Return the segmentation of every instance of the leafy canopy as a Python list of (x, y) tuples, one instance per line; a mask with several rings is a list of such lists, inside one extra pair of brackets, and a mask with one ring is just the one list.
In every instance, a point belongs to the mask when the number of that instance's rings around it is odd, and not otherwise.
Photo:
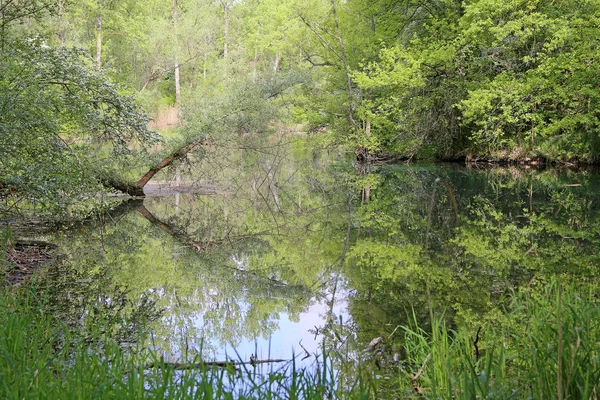
[(56, 199), (67, 192), (77, 193), (87, 189), (98, 181), (90, 169), (93, 162), (95, 170), (112, 157), (121, 158), (158, 139), (147, 127), (148, 118), (141, 112), (131, 96), (125, 95), (119, 87), (109, 82), (103, 73), (94, 68), (90, 59), (80, 49), (52, 48), (39, 39), (21, 40), (13, 40), (6, 44), (0, 67), (0, 166), (1, 184), (40, 199)]

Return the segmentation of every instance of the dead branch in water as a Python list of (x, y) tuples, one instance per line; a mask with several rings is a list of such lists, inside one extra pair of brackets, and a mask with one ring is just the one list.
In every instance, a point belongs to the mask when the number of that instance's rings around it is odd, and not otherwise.
[(290, 362), (292, 360), (278, 359), (256, 360), (252, 359), (246, 362), (238, 361), (213, 361), (211, 362), (205, 361), (194, 363), (163, 362), (159, 362), (147, 364), (143, 369), (149, 369), (166, 366), (171, 367), (176, 370), (180, 370), (201, 369), (209, 367), (219, 367), (223, 368), (232, 367), (234, 368), (239, 365), (250, 365), (254, 366), (259, 364), (278, 363)]
[(2, 280), (11, 285), (18, 284), (30, 278), (33, 274), (37, 270), (51, 264), (57, 260), (56, 250), (59, 248), (54, 244), (42, 241), (30, 240), (18, 240), (13, 243), (8, 242), (7, 250), (5, 256), (8, 263), (4, 272), (4, 268), (0, 269), (0, 273), (7, 275)]

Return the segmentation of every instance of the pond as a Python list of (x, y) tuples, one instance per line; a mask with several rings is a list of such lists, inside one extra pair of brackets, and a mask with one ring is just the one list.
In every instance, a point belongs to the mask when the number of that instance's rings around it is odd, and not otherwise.
[(48, 239), (61, 247), (62, 262), (42, 273), (42, 286), (52, 289), (51, 301), (60, 317), (76, 325), (86, 325), (97, 314), (112, 315), (121, 322), (119, 333), (124, 343), (133, 338), (137, 324), (144, 322), (152, 331), (152, 346), (170, 362), (199, 356), (206, 360), (257, 360), (290, 359), (295, 355), (299, 363), (311, 363), (321, 351), (324, 341), (330, 346), (352, 346), (350, 351), (360, 355), (381, 337), (386, 345), (385, 356), (392, 360), (401, 352), (400, 337), (390, 337), (398, 326), (416, 323), (427, 328), (433, 314), (446, 316), (450, 325), (465, 324), (476, 329), (480, 320), (493, 316), (513, 290), (543, 276), (566, 273), (592, 280), (598, 276), (600, 233), (600, 176), (595, 172), (509, 167), (420, 164), (382, 166), (358, 173), (351, 160), (337, 153), (309, 151), (300, 143), (285, 143), (259, 149), (209, 152), (163, 174), (147, 191), (146, 199), (125, 201), (107, 198), (115, 207), (92, 221), (51, 233)]

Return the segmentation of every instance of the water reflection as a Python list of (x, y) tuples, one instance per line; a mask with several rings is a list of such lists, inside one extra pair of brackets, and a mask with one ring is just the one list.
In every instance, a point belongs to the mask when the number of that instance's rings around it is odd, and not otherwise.
[[(403, 346), (400, 337), (389, 338), (397, 326), (414, 320), (427, 327), (431, 315), (445, 312), (451, 324), (476, 324), (498, 312), (501, 297), (536, 277), (563, 272), (580, 275), (584, 279), (597, 279), (599, 234), (598, 175), (555, 170), (531, 171), (520, 169), (467, 169), (455, 166), (423, 165), (382, 167), (359, 176), (348, 162), (326, 154), (315, 155), (294, 144), (258, 151), (230, 152), (194, 160), (160, 177), (163, 183), (152, 187), (144, 201), (105, 216), (96, 223), (76, 227), (56, 237), (67, 256), (59, 274), (48, 275), (48, 282), (70, 294), (60, 303), (64, 313), (82, 318), (80, 310), (98, 305), (98, 299), (123, 288), (129, 302), (120, 309), (137, 320), (149, 319), (155, 346), (168, 360), (201, 354), (205, 359), (242, 358), (291, 358), (292, 354), (317, 354), (324, 339), (331, 347), (352, 345), (358, 355), (373, 338), (382, 338), (391, 355)], [(160, 317), (148, 311), (149, 300), (162, 312)]]
[[(365, 343), (375, 337), (387, 338), (397, 325), (412, 325), (415, 318), (421, 326), (428, 326), (432, 314), (448, 316), (450, 326), (468, 325), (475, 333), (483, 321), (496, 319), (502, 309), (502, 300), (518, 287), (553, 274), (566, 273), (579, 276), (584, 280), (596, 280), (598, 276), (598, 246), (600, 242), (600, 206), (598, 202), (598, 174), (553, 170), (534, 171), (516, 168), (495, 168), (467, 169), (455, 166), (414, 165), (386, 167), (379, 171), (377, 187), (371, 189), (371, 201), (358, 208), (356, 238), (349, 250), (345, 272), (354, 291), (349, 301), (349, 311), (356, 324), (360, 342)], [(398, 349), (402, 347), (402, 342), (397, 336), (387, 344)]]
[(244, 359), (276, 353), (279, 358), (309, 352), (315, 358), (318, 340), (311, 331), (324, 324), (329, 315), (344, 313), (345, 304), (328, 300), (328, 281), (342, 250), (344, 232), (337, 229), (339, 213), (346, 210), (345, 203), (337, 203), (338, 187), (327, 188), (330, 179), (325, 170), (312, 170), (315, 159), (293, 161), (292, 155), (279, 148), (272, 154), (251, 152), (220, 155), (228, 165), (238, 165), (239, 169), (219, 168), (216, 174), (214, 164), (197, 163), (173, 172), (176, 179), (166, 174), (158, 185), (150, 189), (148, 198), (117, 217), (107, 216), (99, 223), (66, 232), (61, 245), (65, 252), (68, 266), (83, 275), (83, 280), (109, 291), (114, 287), (126, 287), (131, 300), (148, 295), (163, 312), (162, 317), (151, 324), (154, 346), (169, 359), (200, 355), (209, 360), (238, 355)]

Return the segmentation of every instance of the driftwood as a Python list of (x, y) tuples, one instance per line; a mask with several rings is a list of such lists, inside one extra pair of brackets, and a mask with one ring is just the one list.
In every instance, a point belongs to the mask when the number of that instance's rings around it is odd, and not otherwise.
[(31, 277), (35, 271), (56, 261), (57, 258), (56, 253), (58, 246), (47, 242), (32, 240), (18, 240), (13, 243), (9, 242), (6, 257), (12, 268), (7, 271), (7, 275), (3, 280), (7, 283), (12, 285), (21, 283)]
[(410, 377), (412, 382), (413, 388), (413, 392), (417, 393), (421, 393), (422, 392), (422, 388), (420, 388), (417, 381), (424, 372), (427, 363), (433, 354), (429, 353), (425, 359), (421, 367), (417, 373), (418, 374), (411, 374)]

